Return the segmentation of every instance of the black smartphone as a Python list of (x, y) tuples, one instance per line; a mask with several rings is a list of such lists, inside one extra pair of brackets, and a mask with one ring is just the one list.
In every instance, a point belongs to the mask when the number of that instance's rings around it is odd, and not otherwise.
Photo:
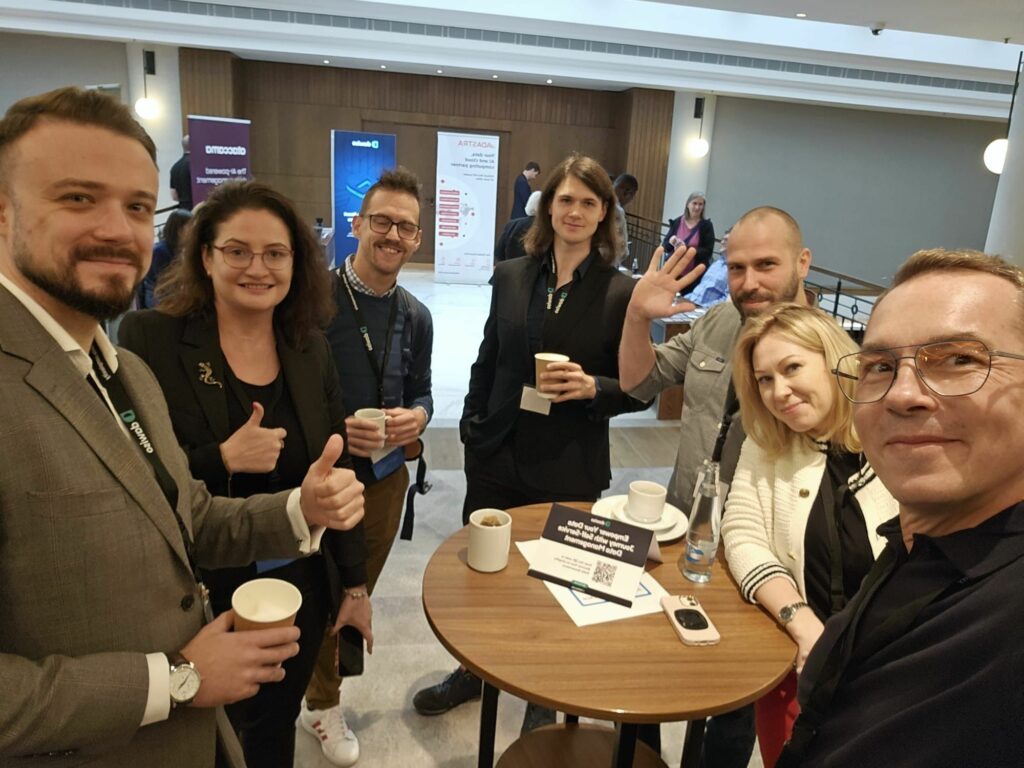
[(341, 628), (338, 638), (339, 656), (338, 672), (342, 678), (362, 675), (364, 668), (364, 637), (356, 627), (346, 625)]

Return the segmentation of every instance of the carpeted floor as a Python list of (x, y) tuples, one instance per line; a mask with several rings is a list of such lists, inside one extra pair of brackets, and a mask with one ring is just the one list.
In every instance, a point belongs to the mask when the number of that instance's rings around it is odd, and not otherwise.
[[(421, 577), (426, 564), (436, 547), (460, 526), (465, 477), (460, 471), (444, 470), (430, 472), (433, 489), (426, 497), (418, 497), (416, 533), (413, 542), (396, 541), (374, 596), (376, 650), (367, 660), (365, 675), (344, 683), (342, 697), (349, 722), (360, 738), (362, 755), (358, 765), (364, 768), (403, 768), (407, 766), (470, 768), (476, 765), (480, 702), (469, 703), (439, 717), (421, 717), (411, 708), (412, 695), (422, 687), (439, 681), (456, 666), (452, 658), (436, 641), (424, 618), (421, 602)], [(507, 694), (500, 695), (496, 749), (498, 755), (518, 737), (525, 703)], [(667, 483), (669, 467), (645, 469), (615, 469), (609, 495), (625, 492), (630, 481), (641, 478)], [(315, 738), (299, 730), (295, 764), (300, 768), (329, 768)], [(683, 724), (663, 725), (663, 756), (670, 765), (680, 762)]]

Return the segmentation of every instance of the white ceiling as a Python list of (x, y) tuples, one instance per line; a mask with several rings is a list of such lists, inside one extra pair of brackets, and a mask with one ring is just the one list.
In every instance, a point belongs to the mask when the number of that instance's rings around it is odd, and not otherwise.
[(745, 0), (645, 0), (649, 2), (791, 18), (799, 12), (806, 13), (809, 20), (849, 25), (866, 28), (877, 27), (881, 22), (887, 29), (997, 41), (1006, 39), (1019, 44), (1024, 42), (1024, 0)]

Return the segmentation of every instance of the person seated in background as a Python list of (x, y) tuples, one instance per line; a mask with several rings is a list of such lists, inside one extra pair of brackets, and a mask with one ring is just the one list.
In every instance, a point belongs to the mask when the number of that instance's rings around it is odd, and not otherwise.
[(721, 252), (709, 265), (693, 290), (683, 296), (684, 300), (691, 303), (696, 308), (709, 308), (730, 299), (728, 278), (727, 245), (732, 226), (725, 233), (721, 240)]
[(878, 530), (888, 542), (859, 591), (843, 612), (832, 618), (807, 659), (799, 683), (800, 716), (778, 766), (827, 766), (831, 768), (967, 766), (1020, 766), (1022, 757), (1021, 723), (1024, 718), (1024, 591), (1024, 335), (1024, 270), (997, 257), (973, 251), (918, 251), (898, 270), (889, 289), (875, 303), (860, 352), (840, 360), (835, 371), (844, 395), (854, 403), (854, 422), (868, 460), (899, 504), (899, 515)]
[(510, 220), (503, 229), (495, 246), (494, 255), (494, 263), (520, 257), (525, 255), (525, 250), (522, 243), (522, 239), (532, 224), (542, 192), (539, 190), (532, 192), (525, 206), (526, 216)]
[(160, 238), (154, 245), (151, 265), (144, 278), (140, 287), (139, 298), (139, 309), (156, 307), (155, 290), (158, 279), (163, 272), (177, 256), (182, 242), (185, 230), (191, 218), (191, 211), (179, 208), (170, 213), (161, 231)]
[[(641, 410), (648, 405), (625, 394), (619, 386), (616, 352), (634, 281), (614, 268), (611, 256), (620, 250), (613, 214), (614, 194), (608, 173), (592, 158), (574, 154), (559, 164), (545, 183), (537, 214), (524, 242), (528, 257), (499, 263), (494, 272), (491, 306), (477, 360), (473, 365), (459, 432), (465, 447), (466, 493), (462, 517), (464, 525), (472, 511), (490, 507), (504, 509), (528, 504), (557, 501), (595, 501), (610, 484), (609, 418), (620, 413)], [(438, 715), (481, 695), (481, 679), (461, 667), (441, 682), (417, 692), (412, 704), (421, 715)], [(554, 722), (554, 711), (529, 705), (522, 730)], [(569, 362), (551, 362), (535, 381), (534, 355), (540, 351), (567, 355)]]
[(678, 247), (692, 248), (696, 249), (696, 257), (688, 264), (687, 271), (699, 265), (709, 266), (712, 258), (715, 241), (715, 231), (711, 220), (706, 218), (706, 199), (702, 192), (692, 192), (687, 199), (683, 214), (669, 222), (668, 229), (662, 244), (665, 256), (671, 255)]
[(857, 352), (857, 345), (835, 321), (819, 309), (785, 302), (745, 322), (733, 356), (733, 381), (746, 436), (725, 507), (722, 530), (728, 565), (745, 599), (763, 606), (799, 645), (795, 671), (755, 705), (755, 724), (764, 767), (773, 768), (797, 715), (796, 683), (806, 657), (823, 630), (823, 622), (843, 608), (858, 588), (885, 542), (874, 529), (898, 513), (896, 503), (864, 460), (852, 421), (852, 409), (831, 372), (842, 356)]
[[(346, 436), (346, 413), (338, 376), (323, 328), (335, 310), (319, 244), (291, 201), (261, 182), (229, 182), (217, 187), (195, 214), (181, 255), (158, 286), (158, 308), (129, 314), (121, 324), (121, 343), (148, 363), (165, 394), (176, 437), (188, 455), (190, 472), (216, 493), (242, 498), (296, 486), (331, 432)], [(284, 681), (261, 689), (254, 698), (229, 706), (227, 711), (240, 736), (249, 768), (291, 766), (295, 745), (295, 722), (327, 626), (353, 625), (361, 631), (372, 651), (371, 608), (366, 586), (366, 549), (362, 522), (349, 531), (325, 533), (321, 556), (298, 559), (262, 560), (243, 567), (205, 571), (214, 613), (229, 611), (234, 590), (244, 582), (263, 576), (287, 581), (302, 591), (302, 605), (294, 621), (301, 631), (298, 655), (284, 663)], [(336, 465), (352, 469), (347, 444)]]

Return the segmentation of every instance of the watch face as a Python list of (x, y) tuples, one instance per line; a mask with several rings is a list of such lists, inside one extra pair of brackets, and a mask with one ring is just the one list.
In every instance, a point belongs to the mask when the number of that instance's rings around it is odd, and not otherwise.
[(172, 669), (170, 675), (170, 696), (176, 702), (190, 702), (198, 692), (200, 684), (200, 676), (197, 670), (188, 665), (181, 665)]

